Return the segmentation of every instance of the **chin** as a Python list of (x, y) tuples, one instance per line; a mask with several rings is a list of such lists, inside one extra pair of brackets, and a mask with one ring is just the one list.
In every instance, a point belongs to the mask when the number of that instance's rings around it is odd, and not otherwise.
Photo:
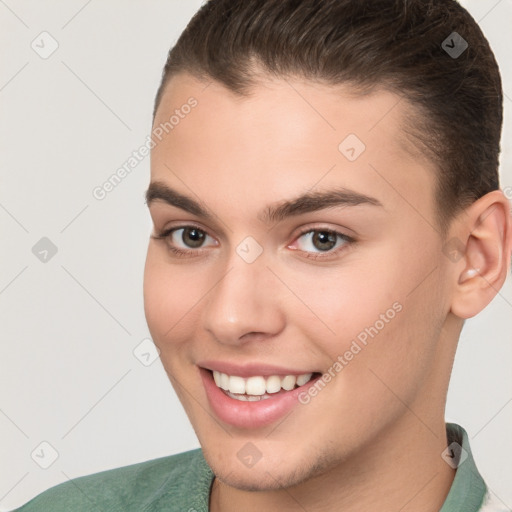
[(253, 492), (264, 491), (271, 491), (296, 486), (319, 476), (335, 466), (336, 462), (332, 456), (312, 458), (298, 464), (296, 460), (291, 460), (284, 454), (280, 457), (273, 460), (265, 460), (264, 456), (255, 464), (251, 467), (245, 467), (240, 463), (235, 454), (232, 459), (237, 463), (229, 463), (227, 459), (219, 460), (211, 460), (212, 457), (205, 453), (205, 457), (216, 477), (223, 483), (228, 486), (241, 490)]
[(254, 492), (263, 491), (271, 491), (291, 487), (299, 484), (308, 479), (307, 475), (301, 474), (296, 470), (295, 471), (275, 470), (263, 468), (256, 470), (256, 468), (240, 470), (239, 468), (219, 468), (218, 472), (213, 468), (217, 478), (226, 485), (241, 490)]

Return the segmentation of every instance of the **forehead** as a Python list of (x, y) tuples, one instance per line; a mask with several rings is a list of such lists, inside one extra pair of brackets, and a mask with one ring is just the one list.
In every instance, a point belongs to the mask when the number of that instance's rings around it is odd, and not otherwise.
[[(347, 123), (355, 129), (360, 126), (364, 131), (371, 131), (383, 124), (386, 129), (394, 128), (392, 136), (400, 142), (404, 137), (404, 133), (401, 129), (406, 119), (416, 114), (416, 109), (408, 100), (385, 88), (376, 86), (364, 92), (348, 84), (331, 85), (298, 78), (273, 77), (266, 75), (258, 74), (254, 84), (242, 95), (235, 93), (219, 82), (211, 79), (200, 80), (186, 72), (181, 72), (170, 79), (165, 87), (155, 119), (155, 126), (168, 121), (173, 112), (183, 106), (192, 95), (197, 99), (205, 115), (209, 115), (208, 109), (215, 109), (217, 121), (224, 122), (236, 108), (240, 115), (252, 121), (268, 121), (268, 112), (282, 113), (286, 110), (286, 128), (291, 130), (293, 118), (311, 123), (315, 116), (319, 129), (343, 130)], [(240, 124), (242, 118), (230, 120)], [(275, 125), (275, 117), (271, 121)]]
[[(414, 114), (413, 106), (399, 96), (383, 89), (362, 95), (348, 86), (332, 86), (301, 80), (264, 78), (252, 87), (248, 96), (237, 95), (216, 81), (202, 82), (184, 72), (174, 77), (167, 85), (155, 118), (153, 129), (164, 133), (152, 151), (152, 179), (177, 183), (176, 176), (185, 176), (207, 196), (210, 190), (236, 190), (252, 201), (252, 192), (264, 182), (276, 197), (290, 194), (289, 190), (295, 182), (298, 190), (312, 187), (320, 181), (326, 186), (336, 183), (363, 191), (371, 191), (384, 202), (391, 201), (401, 195), (424, 196), (433, 190), (434, 165), (409, 149), (411, 145), (404, 132), (404, 120)], [(431, 197), (426, 197), (425, 208), (431, 206)], [(192, 102), (196, 105), (192, 109), (182, 107)], [(169, 121), (173, 115), (175, 119), (171, 127)]]

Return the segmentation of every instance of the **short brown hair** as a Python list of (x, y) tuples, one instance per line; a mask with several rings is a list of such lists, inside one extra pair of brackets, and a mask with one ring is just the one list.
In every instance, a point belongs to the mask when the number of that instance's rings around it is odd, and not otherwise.
[[(436, 191), (437, 221), (444, 235), (452, 218), (477, 199), (500, 186), (498, 173), (503, 111), (503, 95), (499, 68), (488, 42), (477, 23), (456, 0), (209, 0), (198, 10), (169, 53), (155, 101), (153, 119), (158, 108), (164, 89), (170, 78), (180, 72), (188, 72), (201, 80), (216, 80), (233, 92), (245, 96), (258, 79), (255, 64), (269, 75), (276, 77), (295, 76), (331, 85), (346, 83), (363, 92), (376, 87), (385, 88), (405, 98), (416, 108), (405, 130), (437, 167)], [(455, 31), (469, 44), (461, 56), (450, 55), (441, 44)]]

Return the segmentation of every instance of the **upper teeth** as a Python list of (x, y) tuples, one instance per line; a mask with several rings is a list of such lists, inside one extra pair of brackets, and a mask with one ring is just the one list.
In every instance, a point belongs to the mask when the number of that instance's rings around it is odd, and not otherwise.
[(254, 395), (263, 395), (266, 393), (276, 393), (282, 388), (288, 391), (294, 389), (295, 385), (302, 386), (310, 380), (313, 374), (309, 373), (296, 376), (294, 375), (288, 375), (284, 377), (273, 375), (268, 377), (256, 376), (245, 378), (238, 376), (232, 376), (214, 370), (213, 375), (216, 385), (221, 388), (232, 393)]

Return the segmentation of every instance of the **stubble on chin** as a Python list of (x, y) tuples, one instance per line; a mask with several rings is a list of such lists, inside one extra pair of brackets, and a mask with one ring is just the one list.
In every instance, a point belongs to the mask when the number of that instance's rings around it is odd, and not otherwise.
[[(314, 460), (309, 460), (300, 464), (294, 468), (289, 468), (285, 463), (276, 468), (264, 468), (262, 463), (258, 471), (256, 467), (242, 471), (237, 470), (236, 468), (225, 471), (221, 468), (216, 468), (211, 466), (215, 474), (214, 486), (227, 486), (241, 491), (256, 492), (271, 492), (285, 489), (290, 490), (306, 482), (322, 476), (334, 468), (339, 462), (333, 454), (323, 454), (314, 458)], [(264, 462), (264, 454), (262, 458), (258, 463)]]

